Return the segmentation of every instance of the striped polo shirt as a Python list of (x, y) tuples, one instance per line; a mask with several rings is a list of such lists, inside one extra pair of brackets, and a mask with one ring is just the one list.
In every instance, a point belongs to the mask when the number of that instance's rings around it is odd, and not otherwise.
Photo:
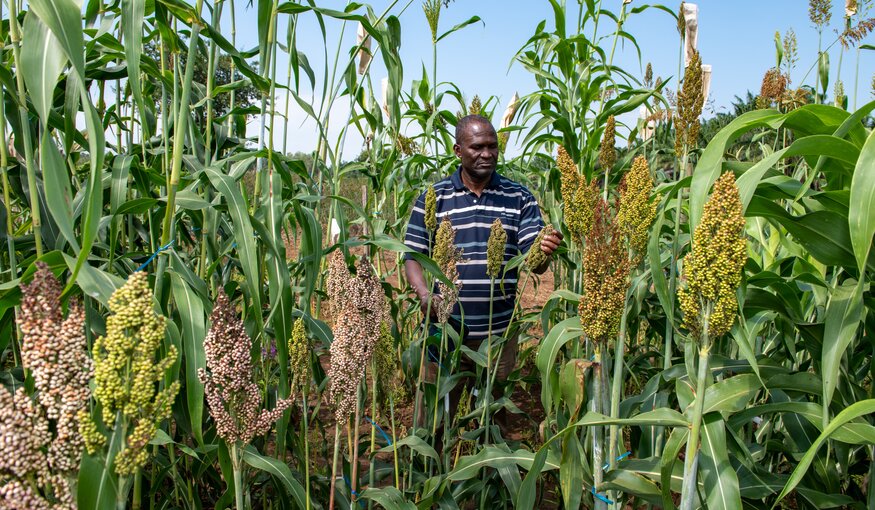
[[(461, 284), (459, 300), (452, 312), (452, 319), (456, 328), (463, 320), (463, 334), (465, 339), (475, 343), (488, 335), (490, 280), (486, 274), (487, 258), (487, 243), (494, 220), (499, 217), (507, 233), (504, 259), (505, 263), (518, 254), (527, 251), (544, 225), (537, 201), (527, 188), (495, 172), (479, 198), (463, 184), (459, 168), (453, 174), (434, 185), (436, 196), (436, 215), (439, 223), (447, 215), (455, 230), (455, 245), (463, 251), (462, 260), (457, 267)], [(505, 273), (503, 282), (497, 279), (494, 288), (492, 335), (500, 335), (507, 329), (514, 308), (517, 284), (517, 270)], [(425, 196), (424, 192), (416, 201), (406, 232), (405, 244), (412, 249), (429, 256), (429, 236), (424, 222)]]

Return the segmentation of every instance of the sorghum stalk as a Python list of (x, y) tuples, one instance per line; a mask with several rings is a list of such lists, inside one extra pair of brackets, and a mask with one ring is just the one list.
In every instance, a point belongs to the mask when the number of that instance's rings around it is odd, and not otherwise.
[(329, 510), (333, 510), (335, 506), (335, 497), (337, 474), (341, 437), (340, 422), (335, 422), (335, 437), (332, 467), (332, 472), (330, 486)]
[(685, 258), (686, 288), (679, 289), (679, 300), (684, 316), (684, 324), (698, 342), (699, 362), (696, 398), (691, 423), (691, 433), (687, 444), (684, 477), (684, 489), (681, 495), (681, 510), (691, 510), (696, 493), (696, 459), (699, 449), (699, 434), (704, 404), (705, 389), (710, 375), (708, 368), (712, 340), (721, 337), (729, 331), (738, 312), (736, 290), (741, 280), (741, 273), (746, 260), (745, 241), (743, 234), (745, 225), (739, 193), (732, 172), (725, 172), (715, 183), (713, 192), (705, 206), (701, 221), (694, 231), (691, 253)]
[(700, 338), (697, 383), (695, 398), (695, 405), (691, 419), (690, 435), (686, 447), (683, 482), (681, 496), (680, 510), (692, 510), (696, 494), (698, 450), (699, 440), (704, 404), (707, 378), (709, 374), (708, 370), (710, 349), (710, 342), (708, 332), (708, 316), (707, 311), (703, 317), (703, 330)]
[[(180, 179), (186, 134), (190, 114), (189, 109), (194, 70), (198, 46), (199, 36), (202, 26), (199, 20), (193, 20), (186, 64), (184, 80), (178, 112), (174, 125), (174, 131), (170, 179), (167, 188), (167, 205), (162, 229), (161, 246), (166, 245), (170, 240), (175, 212), (175, 206), (176, 192)], [(195, 12), (199, 18), (202, 11), (203, 0), (196, 0)], [(159, 275), (156, 281), (161, 281), (161, 276)]]
[[(602, 484), (604, 472), (603, 468), (604, 458), (604, 431), (602, 425), (596, 425), (593, 430), (593, 489), (598, 492), (598, 487)], [(602, 359), (601, 346), (597, 343), (595, 343), (593, 362), (594, 393), (593, 406), (594, 413), (602, 413), (603, 410), (602, 405), (604, 401), (604, 392)], [(604, 510), (608, 507), (605, 502), (598, 498), (594, 498), (595, 510)]]

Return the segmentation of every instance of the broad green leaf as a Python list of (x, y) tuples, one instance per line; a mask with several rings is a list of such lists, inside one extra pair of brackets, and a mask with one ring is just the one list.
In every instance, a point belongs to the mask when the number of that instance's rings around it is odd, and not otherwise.
[(826, 308), (826, 314), (824, 328), (824, 344), (821, 359), (821, 375), (823, 382), (823, 400), (826, 404), (823, 410), (825, 424), (828, 418), (828, 411), (841, 371), (840, 364), (847, 347), (855, 337), (860, 322), (864, 317), (862, 304), (863, 290), (863, 281), (856, 282), (848, 281), (832, 290), (830, 298)]
[(40, 157), (42, 165), (44, 180), (44, 190), (47, 203), (51, 205), (48, 209), (64, 237), (73, 248), (74, 252), (78, 254), (80, 250), (78, 241), (74, 233), (73, 218), (72, 195), (67, 168), (61, 155), (51, 136), (47, 132), (42, 138), (40, 145)]
[(20, 71), (24, 78), (31, 99), (42, 123), (44, 133), (48, 133), (49, 112), (53, 105), (54, 92), (61, 74), (67, 64), (68, 60), (56, 37), (42, 21), (32, 12), (28, 12), (25, 17), (22, 33), (21, 50), (21, 62)]
[(204, 386), (198, 375), (198, 371), (206, 367), (204, 347), (204, 341), (206, 334), (206, 322), (204, 306), (200, 298), (196, 294), (175, 271), (170, 271), (171, 286), (175, 303), (180, 315), (182, 334), (185, 370), (185, 377), (186, 399), (191, 420), (192, 433), (200, 446), (204, 444), (202, 428), (204, 405)]
[(755, 110), (743, 114), (732, 121), (713, 138), (701, 155), (693, 175), (690, 191), (690, 231), (694, 232), (701, 219), (710, 188), (723, 171), (723, 158), (730, 143), (746, 132), (758, 127), (769, 125), (781, 119), (781, 114), (773, 110)]
[(660, 408), (655, 410), (639, 414), (631, 418), (624, 418), (611, 419), (610, 417), (594, 412), (589, 412), (576, 424), (582, 426), (608, 425), (639, 426), (652, 426), (689, 427), (690, 423), (681, 413), (669, 408)]
[(796, 466), (793, 471), (783, 489), (773, 504), (772, 509), (779, 507), (779, 502), (797, 486), (804, 476), (823, 443), (830, 438), (835, 431), (844, 424), (861, 416), (875, 413), (875, 399), (869, 399), (854, 403), (840, 412), (828, 425), (817, 438)]
[(689, 438), (689, 429), (685, 428), (677, 428), (672, 430), (666, 443), (660, 463), (660, 467), (659, 474), (661, 486), (661, 496), (663, 508), (667, 510), (672, 510), (675, 508), (674, 503), (671, 497), (671, 479), (674, 472), (676, 462), (681, 451)]
[(702, 433), (699, 456), (699, 466), (708, 508), (712, 510), (733, 510), (742, 508), (738, 478), (728, 458), (724, 422), (722, 416), (718, 413), (712, 413), (703, 416)]
[(361, 499), (375, 502), (387, 510), (417, 510), (416, 505), (406, 500), (404, 496), (399, 490), (391, 486), (389, 487), (373, 488), (369, 488), (363, 491), (360, 496)]
[(144, 138), (151, 137), (149, 122), (144, 122), (147, 110), (140, 79), (141, 65), (141, 55), (143, 50), (142, 37), (146, 0), (122, 0), (122, 6), (121, 19), (126, 61), (128, 72), (128, 82), (141, 117), (140, 125), (144, 132)]
[(719, 381), (706, 388), (703, 415), (712, 412), (736, 412), (745, 408), (752, 397), (762, 387), (759, 378), (753, 374), (740, 374)]
[(274, 458), (260, 455), (254, 447), (250, 446), (243, 451), (243, 461), (255, 468), (273, 475), (276, 479), (280, 481), (282, 486), (293, 498), (299, 508), (305, 508), (306, 502), (305, 492), (303, 487), (299, 481), (294, 477), (288, 465)]
[[(258, 270), (258, 252), (253, 229), (246, 203), (239, 187), (232, 178), (220, 171), (221, 166), (204, 168), (204, 170), (211, 183), (224, 198), (227, 204), (234, 227), (234, 238), (237, 244), (237, 250), (248, 287), (253, 310), (262, 310), (261, 297), (260, 274)], [(264, 327), (260, 316), (256, 321), (259, 331)]]
[(850, 194), (849, 223), (852, 244), (859, 268), (863, 272), (870, 253), (875, 231), (875, 130), (868, 137), (857, 161), (851, 184)]
[[(531, 470), (537, 454), (521, 449), (510, 453), (497, 447), (487, 446), (475, 455), (462, 457), (455, 468), (447, 476), (448, 480), (457, 481), (466, 480), (478, 475), (480, 468), (497, 468), (504, 465), (515, 465), (527, 470)], [(555, 459), (545, 459), (545, 465), (540, 468), (550, 470), (559, 468), (559, 462)]]
[(378, 451), (386, 453), (392, 452), (396, 449), (399, 449), (403, 446), (407, 446), (419, 454), (432, 459), (437, 460), (439, 459), (437, 452), (419, 436), (412, 435), (408, 435), (394, 444), (383, 448)]
[(584, 482), (584, 476), (583, 459), (585, 456), (582, 446), (576, 434), (567, 434), (562, 443), (562, 454), (559, 472), (559, 480), (564, 504), (564, 508), (573, 509), (579, 509), (582, 495), (581, 489)]
[(583, 331), (580, 326), (580, 318), (575, 316), (564, 320), (552, 327), (540, 345), (536, 359), (536, 365), (542, 376), (542, 401), (548, 410), (552, 405), (552, 391), (550, 384), (557, 356), (562, 347), (569, 341), (582, 335)]

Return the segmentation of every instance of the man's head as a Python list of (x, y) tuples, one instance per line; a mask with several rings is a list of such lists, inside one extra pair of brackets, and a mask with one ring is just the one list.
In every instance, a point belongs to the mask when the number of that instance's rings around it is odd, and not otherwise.
[(479, 115), (469, 115), (459, 120), (456, 127), (456, 135), (454, 147), (454, 153), (460, 158), (462, 169), (477, 180), (484, 180), (492, 174), (496, 167), (498, 155), (498, 141), (496, 132), (488, 119)]

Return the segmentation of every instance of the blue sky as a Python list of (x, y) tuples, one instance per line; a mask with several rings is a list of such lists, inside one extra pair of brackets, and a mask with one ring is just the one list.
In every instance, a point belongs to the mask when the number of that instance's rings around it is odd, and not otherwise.
[[(776, 30), (784, 34), (790, 27), (797, 33), (799, 61), (792, 76), (793, 86), (798, 86), (817, 58), (817, 33), (808, 18), (808, 1), (801, 0), (700, 0), (698, 48), (705, 63), (713, 66), (710, 98), (715, 111), (725, 111), (735, 95), (743, 95), (748, 89), (757, 94), (764, 71), (775, 65), (774, 35)], [(440, 81), (453, 81), (469, 98), (478, 93), (483, 99), (493, 94), (499, 98), (498, 117), (515, 91), (524, 94), (535, 89), (534, 79), (519, 64), (512, 62), (513, 56), (533, 33), (539, 22), (546, 19), (548, 30), (553, 24), (552, 8), (547, 0), (456, 0), (441, 12), (440, 32), (475, 15), (483, 20), (453, 34), (439, 43), (437, 72)], [(669, 77), (677, 74), (679, 40), (674, 21), (667, 13), (653, 8), (629, 17), (624, 29), (636, 37), (642, 53), (640, 62), (634, 45), (619, 43), (614, 63), (640, 76), (647, 62), (652, 62), (655, 76)], [(423, 64), (430, 73), (432, 58), (431, 37), (419, 0), (400, 0), (391, 12), (399, 16), (402, 28), (401, 55), (405, 70), (405, 90), (409, 90), (410, 80), (420, 77)], [(318, 77), (324, 68), (322, 38), (314, 16), (305, 14), (299, 19), (298, 48), (308, 55)], [(312, 127), (300, 112), (294, 112), (288, 143), (290, 150), (312, 150), (315, 138)], [(326, 28), (330, 59), (334, 55), (339, 35), (343, 31), (341, 54), (345, 55), (355, 43), (356, 24), (329, 20)], [(238, 47), (249, 48), (256, 44), (257, 31), (254, 11), (238, 0)], [(875, 51), (860, 51), (858, 106), (872, 100), (871, 84), (875, 65)], [(858, 51), (854, 49), (844, 54), (841, 72), (851, 108), (854, 103), (854, 74)], [(834, 0), (832, 20), (823, 37), (824, 47), (835, 40), (837, 29), (843, 24), (844, 0)], [(603, 17), (599, 34), (606, 36), (601, 44), (609, 51), (615, 23)], [(344, 155), (351, 158), (361, 150), (361, 138), (351, 135), (346, 142)], [(378, 54), (369, 72), (377, 88), (385, 70)], [(831, 80), (835, 80), (841, 46), (836, 43), (830, 50)], [(332, 132), (336, 133), (349, 111), (339, 104)], [(343, 10), (345, 1), (319, 0), (317, 5)], [(602, 0), (604, 7), (618, 13), (622, 0)], [(392, 1), (378, 0), (371, 3), (377, 13), (382, 12)], [(281, 77), (285, 71), (285, 59), (281, 55), (279, 65)], [(862, 44), (875, 44), (875, 37), (871, 33)], [(569, 9), (576, 13), (577, 1), (568, 0)], [(814, 84), (814, 75), (812, 71), (803, 83)], [(634, 0), (629, 7), (644, 5), (642, 0)], [(677, 10), (679, 1), (668, 6)], [(875, 17), (875, 7), (868, 16)]]

